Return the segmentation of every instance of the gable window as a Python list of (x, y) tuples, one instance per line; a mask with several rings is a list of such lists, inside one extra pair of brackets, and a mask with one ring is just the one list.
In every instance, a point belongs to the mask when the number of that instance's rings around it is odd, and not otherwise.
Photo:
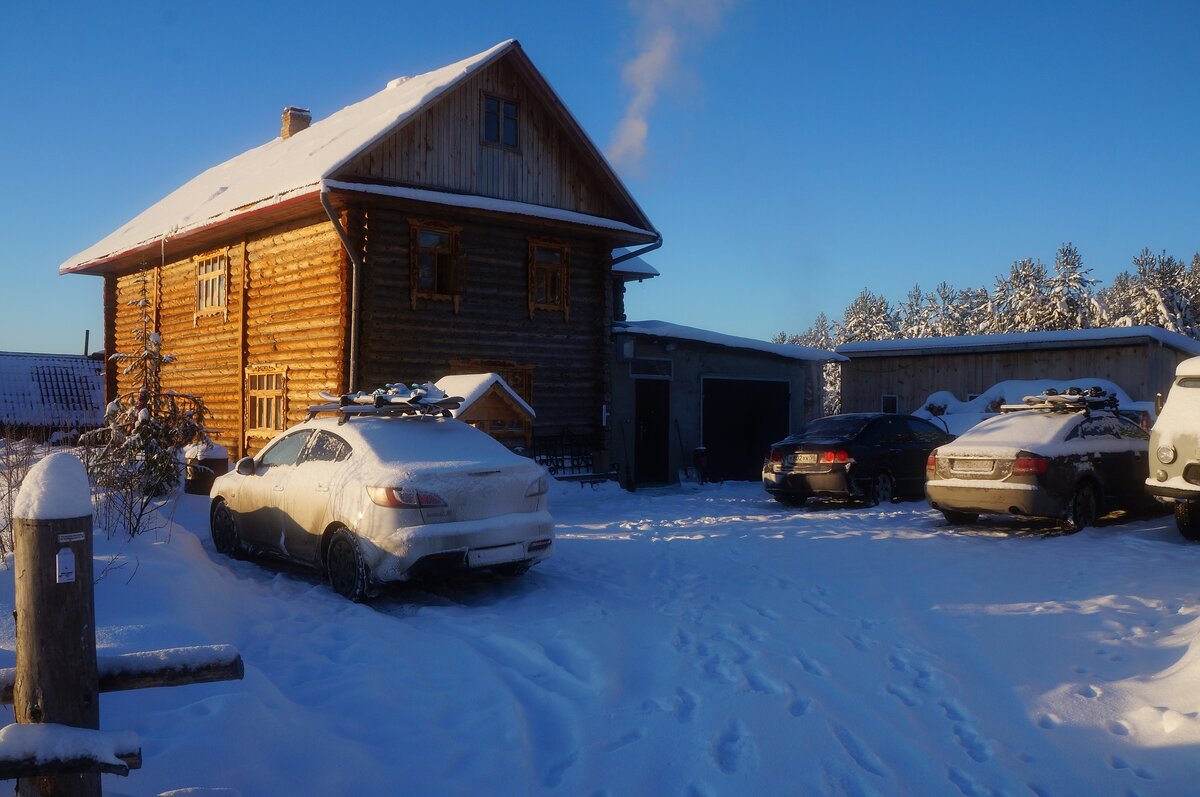
[(250, 436), (257, 437), (271, 436), (284, 428), (286, 415), (285, 397), (286, 379), (286, 369), (272, 366), (253, 366), (247, 369), (248, 429)]
[(485, 142), (516, 149), (519, 145), (519, 116), (517, 103), (486, 94), (483, 97), (483, 138)]
[(564, 244), (555, 242), (531, 240), (529, 247), (529, 313), (532, 320), (535, 310), (561, 311), (565, 320), (569, 320), (569, 248)]
[(410, 221), (410, 296), (412, 308), (416, 308), (418, 298), (451, 300), (457, 314), (465, 277), (458, 241), (458, 228), (426, 222)]
[(204, 316), (218, 314), (227, 315), (228, 257), (222, 253), (199, 258), (196, 262), (196, 307), (194, 319)]

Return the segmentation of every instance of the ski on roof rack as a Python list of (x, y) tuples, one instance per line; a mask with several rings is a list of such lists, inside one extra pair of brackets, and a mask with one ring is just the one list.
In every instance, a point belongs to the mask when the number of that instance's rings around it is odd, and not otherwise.
[(1116, 411), (1118, 407), (1118, 398), (1099, 387), (1093, 387), (1085, 390), (1077, 387), (1072, 387), (1061, 393), (1053, 388), (1049, 388), (1040, 395), (1026, 396), (1021, 404), (1001, 404), (1000, 412), (1012, 412), (1026, 410), (1041, 410), (1059, 412), (1082, 412), (1087, 413), (1093, 410), (1107, 410)]
[(339, 416), (339, 423), (345, 423), (348, 418), (358, 416), (430, 416), (451, 417), (453, 411), (463, 403), (463, 397), (448, 396), (433, 384), (428, 382), (421, 385), (388, 384), (372, 392), (359, 391), (354, 393), (338, 394), (322, 390), (317, 395), (328, 403), (311, 405), (307, 409), (307, 421), (322, 412), (336, 412)]

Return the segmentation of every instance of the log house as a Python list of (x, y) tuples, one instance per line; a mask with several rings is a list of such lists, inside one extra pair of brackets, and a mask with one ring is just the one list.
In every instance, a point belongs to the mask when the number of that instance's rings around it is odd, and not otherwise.
[[(204, 172), (98, 243), (62, 263), (60, 272), (102, 276), (104, 283), (106, 354), (135, 351), (142, 295), (150, 301), (164, 350), (178, 357), (164, 374), (164, 387), (202, 396), (210, 411), (209, 426), (235, 458), (256, 452), (275, 433), (301, 420), (319, 390), (348, 391), (465, 373), (498, 372), (537, 412), (534, 437), (566, 434), (593, 439), (596, 455), (604, 460), (611, 445), (603, 420), (611, 403), (611, 328), (626, 278), (614, 261), (614, 248), (657, 248), (662, 239), (602, 155), (514, 39), (465, 60), (416, 77), (395, 80), (377, 94), (314, 123), (305, 109), (285, 108), (280, 137)], [(130, 387), (110, 367), (105, 390), (109, 399)]]

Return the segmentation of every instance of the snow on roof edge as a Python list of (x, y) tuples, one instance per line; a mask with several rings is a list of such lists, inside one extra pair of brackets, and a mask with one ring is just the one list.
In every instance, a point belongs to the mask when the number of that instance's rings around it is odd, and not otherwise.
[(1200, 341), (1156, 326), (1134, 326), (1130, 327), (1106, 327), (1077, 330), (1063, 330), (982, 335), (899, 339), (845, 343), (836, 347), (837, 353), (852, 355), (882, 354), (957, 348), (966, 349), (991, 349), (1042, 344), (1114, 341), (1140, 337), (1149, 337), (1184, 352), (1200, 355)]
[(834, 352), (792, 344), (780, 344), (690, 327), (657, 320), (635, 322), (616, 322), (613, 326), (613, 334), (630, 334), (651, 337), (669, 338), (739, 349), (762, 352), (797, 360), (827, 362), (842, 362), (848, 359)]
[(519, 396), (501, 376), (493, 372), (477, 374), (454, 374), (443, 377), (433, 383), (449, 395), (456, 395), (464, 399), (462, 404), (452, 411), (452, 416), (456, 417), (471, 406), (476, 401), (493, 385), (497, 385), (521, 407), (529, 413), (531, 418), (536, 418), (536, 413), (532, 407)]
[(407, 199), (450, 206), (515, 214), (580, 224), (612, 230), (652, 236), (656, 233), (618, 221), (562, 209), (528, 203), (498, 199), (476, 195), (460, 194), (425, 189), (346, 182), (328, 179), (323, 181), (323, 187)]

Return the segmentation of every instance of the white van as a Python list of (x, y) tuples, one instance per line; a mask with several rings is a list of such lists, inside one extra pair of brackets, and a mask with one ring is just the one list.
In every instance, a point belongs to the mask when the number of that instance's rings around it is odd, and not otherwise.
[(1174, 502), (1176, 523), (1181, 535), (1190, 540), (1200, 540), (1200, 356), (1183, 361), (1177, 366), (1175, 379), (1166, 401), (1151, 431), (1150, 447), (1152, 454), (1149, 465), (1150, 471), (1146, 482), (1148, 493)]

